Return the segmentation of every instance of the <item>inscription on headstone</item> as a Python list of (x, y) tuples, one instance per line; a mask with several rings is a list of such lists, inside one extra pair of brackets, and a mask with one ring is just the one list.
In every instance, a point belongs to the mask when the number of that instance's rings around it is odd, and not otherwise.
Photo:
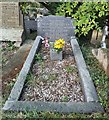
[(2, 10), (2, 15), (0, 19), (2, 19), (2, 26), (7, 27), (19, 27), (19, 6), (18, 2), (10, 2), (12, 3), (8, 2), (2, 2), (1, 1), (0, 6)]
[(49, 37), (50, 39), (50, 41), (55, 41), (57, 39), (62, 38), (66, 41), (69, 41), (72, 35), (73, 37), (74, 33), (74, 28), (72, 24), (74, 24), (71, 22), (73, 22), (71, 18), (66, 18), (62, 16), (45, 16), (41, 17), (38, 19), (37, 28), (38, 26), (37, 31), (38, 35), (42, 36), (43, 37)]
[(23, 25), (23, 15), (21, 11), (20, 12), (19, 2), (8, 2), (4, 1), (6, 2), (0, 2), (0, 31), (2, 31), (2, 34), (0, 34), (0, 41), (13, 41), (17, 42), (15, 44), (15, 46), (19, 47), (21, 45), (22, 41)]

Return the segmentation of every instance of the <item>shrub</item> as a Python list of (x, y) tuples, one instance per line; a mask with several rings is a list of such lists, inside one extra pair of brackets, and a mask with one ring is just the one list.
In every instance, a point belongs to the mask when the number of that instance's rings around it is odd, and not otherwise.
[(76, 32), (78, 36), (84, 35), (85, 36), (92, 30), (94, 29), (99, 30), (101, 30), (103, 27), (104, 26), (103, 21), (105, 21), (106, 17), (108, 18), (109, 12), (109, 2), (81, 2), (83, 3), (77, 2), (68, 2), (61, 4), (57, 9), (57, 13), (55, 14), (60, 15), (69, 16), (74, 18), (75, 20), (74, 24), (76, 27), (75, 33)]

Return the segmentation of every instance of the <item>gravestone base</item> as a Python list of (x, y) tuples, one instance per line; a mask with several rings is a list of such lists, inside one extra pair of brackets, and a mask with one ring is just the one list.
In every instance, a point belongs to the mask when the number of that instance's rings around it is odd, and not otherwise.
[(61, 50), (58, 54), (57, 51), (54, 49), (50, 49), (50, 56), (51, 60), (62, 60), (62, 52)]

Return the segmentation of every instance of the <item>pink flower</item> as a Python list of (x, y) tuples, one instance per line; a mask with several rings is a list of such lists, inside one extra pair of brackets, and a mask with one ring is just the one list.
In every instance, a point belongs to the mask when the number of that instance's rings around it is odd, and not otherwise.
[(51, 45), (49, 45), (49, 41), (47, 37), (46, 36), (42, 42), (43, 43), (44, 43), (46, 48), (47, 48)]
[(49, 44), (47, 43), (45, 43), (45, 47), (48, 48), (49, 46)]

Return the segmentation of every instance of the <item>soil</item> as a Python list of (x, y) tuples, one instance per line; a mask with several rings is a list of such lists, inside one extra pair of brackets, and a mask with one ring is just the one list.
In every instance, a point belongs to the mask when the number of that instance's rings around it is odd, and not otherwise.
[(27, 84), (26, 82), (25, 87), (23, 90), (20, 100), (27, 101), (42, 101), (47, 102), (45, 101), (56, 102), (79, 102), (84, 101), (84, 97), (82, 91), (80, 83), (80, 79), (79, 77), (77, 68), (70, 43), (66, 43), (64, 48), (63, 51), (63, 60), (61, 61), (54, 61), (50, 60), (50, 52), (49, 48), (45, 48), (43, 44), (42, 43), (41, 49), (37, 55), (36, 53), (35, 61), (32, 68), (30, 73), (27, 78)]

